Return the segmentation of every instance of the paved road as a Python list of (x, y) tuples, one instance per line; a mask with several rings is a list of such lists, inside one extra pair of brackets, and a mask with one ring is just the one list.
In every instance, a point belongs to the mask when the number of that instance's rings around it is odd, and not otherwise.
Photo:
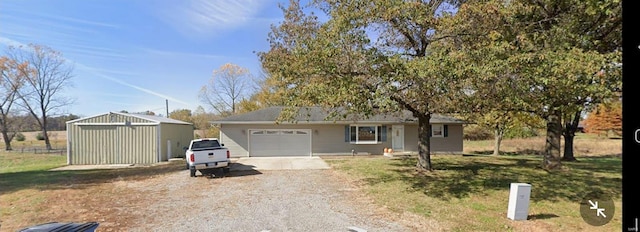
[(132, 231), (249, 231), (253, 232), (270, 231), (350, 231), (348, 227), (355, 227), (369, 231), (407, 231), (411, 230), (381, 215), (379, 208), (354, 198), (356, 189), (345, 182), (338, 180), (332, 170), (266, 170), (232, 171), (231, 176), (222, 178), (211, 178), (200, 176), (196, 178), (190, 178), (187, 170), (166, 175), (161, 178), (156, 178), (135, 183), (130, 183), (125, 186), (133, 191), (144, 192), (149, 204), (146, 210), (135, 213), (144, 226), (129, 229)]

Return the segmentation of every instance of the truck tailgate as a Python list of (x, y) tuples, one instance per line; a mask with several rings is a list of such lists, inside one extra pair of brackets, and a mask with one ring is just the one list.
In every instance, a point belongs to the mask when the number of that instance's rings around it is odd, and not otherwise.
[(222, 149), (211, 149), (198, 151), (194, 151), (194, 164), (210, 163), (215, 162), (226, 162), (227, 160), (227, 156), (226, 151), (228, 150), (220, 148)]

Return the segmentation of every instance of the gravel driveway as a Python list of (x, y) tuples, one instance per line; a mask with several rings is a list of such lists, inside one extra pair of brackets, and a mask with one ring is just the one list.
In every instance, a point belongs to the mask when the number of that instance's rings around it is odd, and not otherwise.
[(380, 209), (358, 197), (355, 188), (338, 179), (332, 170), (235, 171), (225, 178), (210, 178), (202, 176), (191, 178), (186, 170), (143, 181), (123, 183), (128, 190), (144, 193), (144, 201), (148, 203), (145, 211), (136, 210), (135, 216), (142, 227), (130, 228), (130, 231), (250, 231), (254, 232), (269, 231), (349, 231), (350, 226), (370, 231), (406, 231), (410, 230), (382, 215)]

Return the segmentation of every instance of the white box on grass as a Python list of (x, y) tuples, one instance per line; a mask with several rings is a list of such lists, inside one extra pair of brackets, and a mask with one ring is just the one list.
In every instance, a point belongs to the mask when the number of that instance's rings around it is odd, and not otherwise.
[(513, 220), (527, 220), (528, 214), (530, 194), (531, 192), (531, 185), (526, 183), (511, 183), (510, 188), (510, 192), (508, 208), (507, 217)]

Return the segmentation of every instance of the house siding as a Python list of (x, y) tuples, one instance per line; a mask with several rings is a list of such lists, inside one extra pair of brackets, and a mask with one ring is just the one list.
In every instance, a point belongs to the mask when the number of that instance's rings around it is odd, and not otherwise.
[(242, 125), (220, 125), (220, 141), (229, 151), (231, 157), (248, 157), (248, 132), (247, 128)]
[[(463, 149), (463, 126), (459, 124), (452, 125), (448, 125), (448, 137), (431, 137), (430, 142), (431, 148), (431, 152), (438, 153), (462, 153)], [(418, 151), (418, 125), (405, 125), (405, 151)]]
[(391, 140), (388, 135), (386, 141), (376, 144), (353, 144), (349, 142), (345, 142), (345, 124), (336, 124), (334, 125), (317, 125), (318, 129), (318, 133), (314, 134), (312, 147), (313, 155), (352, 155), (352, 150), (359, 154), (382, 154), (385, 147), (391, 147)]
[[(232, 157), (245, 157), (249, 155), (248, 138), (248, 131), (252, 129), (311, 129), (312, 145), (312, 155), (351, 155), (352, 150), (359, 154), (382, 154), (384, 149), (391, 147), (392, 143), (391, 130), (392, 125), (387, 125), (387, 137), (386, 141), (376, 144), (353, 144), (345, 141), (344, 136), (344, 128), (346, 124), (287, 124), (283, 125), (265, 124), (220, 124), (220, 140), (230, 151)], [(448, 125), (448, 137), (442, 138), (431, 138), (432, 152), (450, 152), (455, 153), (462, 152), (462, 125)], [(404, 124), (405, 130), (404, 140), (406, 152), (416, 152), (418, 149), (417, 125)]]

